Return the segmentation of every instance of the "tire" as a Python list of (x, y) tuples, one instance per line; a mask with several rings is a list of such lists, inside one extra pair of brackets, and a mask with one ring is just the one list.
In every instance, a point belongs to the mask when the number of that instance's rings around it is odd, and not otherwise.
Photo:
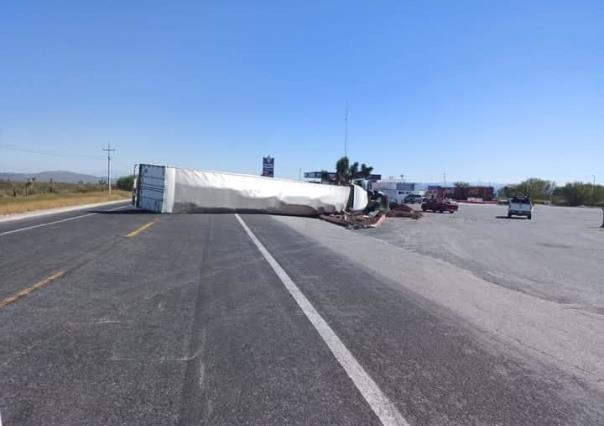
[(510, 219), (511, 219), (512, 216), (509, 212), (507, 216), (509, 220)]
[(530, 213), (527, 217), (528, 220), (532, 220), (532, 216)]

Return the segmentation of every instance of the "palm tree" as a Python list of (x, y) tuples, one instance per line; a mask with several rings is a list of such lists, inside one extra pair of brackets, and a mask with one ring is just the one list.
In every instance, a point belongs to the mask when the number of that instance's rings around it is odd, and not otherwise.
[(359, 172), (359, 164), (358, 162), (354, 162), (349, 168), (349, 178), (353, 179), (356, 178)]
[(348, 157), (342, 157), (337, 161), (336, 166), (336, 184), (340, 185), (344, 185), (349, 183), (351, 179), (367, 178), (373, 172), (373, 167), (368, 166), (364, 163), (361, 164), (359, 169), (359, 163), (355, 162), (350, 166)]
[(340, 185), (344, 185), (348, 183), (350, 170), (349, 167), (349, 161), (348, 157), (344, 156), (337, 161), (336, 166), (336, 184)]
[(366, 178), (370, 177), (369, 176), (372, 172), (374, 167), (368, 166), (364, 163), (361, 165), (361, 169), (359, 173), (359, 177)]

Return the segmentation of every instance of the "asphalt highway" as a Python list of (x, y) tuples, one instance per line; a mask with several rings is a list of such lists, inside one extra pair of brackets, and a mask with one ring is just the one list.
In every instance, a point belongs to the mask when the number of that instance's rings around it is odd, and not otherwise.
[[(369, 234), (350, 232), (313, 219), (225, 214), (155, 215), (116, 205), (0, 224), (0, 414), (4, 425), (226, 425), (345, 424), (473, 425), (604, 424), (604, 399), (600, 388), (538, 356), (508, 350), (512, 343), (480, 328), (445, 302), (432, 299), (410, 287), (403, 277), (379, 271), (365, 263), (383, 243)], [(413, 285), (422, 285), (422, 274), (417, 275)], [(391, 268), (404, 270), (396, 261)], [(398, 255), (403, 262), (407, 255), (402, 251)]]

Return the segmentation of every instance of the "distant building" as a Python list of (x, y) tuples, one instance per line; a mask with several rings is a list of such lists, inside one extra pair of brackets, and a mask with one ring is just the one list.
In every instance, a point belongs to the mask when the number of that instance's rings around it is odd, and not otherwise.
[(411, 182), (405, 182), (402, 180), (391, 179), (389, 180), (381, 180), (371, 183), (371, 189), (373, 190), (382, 192), (387, 196), (389, 201), (401, 204), (407, 196), (412, 194), (423, 195), (425, 191), (417, 191), (418, 184)]
[(415, 183), (400, 181), (402, 180), (380, 180), (372, 183), (372, 189), (380, 191), (383, 190), (397, 190), (404, 191), (412, 193), (415, 189), (416, 185)]
[[(323, 172), (319, 171), (314, 171), (310, 172), (304, 172), (304, 179), (311, 182), (326, 183), (335, 182), (336, 178), (336, 172), (327, 172), (327, 176), (330, 180), (324, 179)], [(381, 174), (370, 174), (367, 178), (368, 181), (371, 182), (379, 181), (381, 178)]]

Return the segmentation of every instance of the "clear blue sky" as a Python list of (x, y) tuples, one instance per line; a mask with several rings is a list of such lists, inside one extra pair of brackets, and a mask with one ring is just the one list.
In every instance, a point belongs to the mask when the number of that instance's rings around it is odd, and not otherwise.
[[(449, 180), (510, 182), (533, 175), (558, 181), (589, 180), (594, 173), (604, 182), (604, 1), (569, 1), (227, 1), (9, 1), (0, 4), (0, 171), (28, 172), (60, 168), (100, 175), (106, 170), (100, 147), (109, 142), (116, 147), (116, 174), (125, 173), (135, 161), (190, 167), (260, 173), (262, 155), (273, 154), (277, 176), (298, 178), (298, 170), (331, 169), (343, 151), (345, 103), (349, 104), (349, 157), (370, 164), (385, 176), (405, 174), (412, 181), (440, 180), (445, 170)], [(51, 153), (56, 156), (19, 152), (7, 147)]]

